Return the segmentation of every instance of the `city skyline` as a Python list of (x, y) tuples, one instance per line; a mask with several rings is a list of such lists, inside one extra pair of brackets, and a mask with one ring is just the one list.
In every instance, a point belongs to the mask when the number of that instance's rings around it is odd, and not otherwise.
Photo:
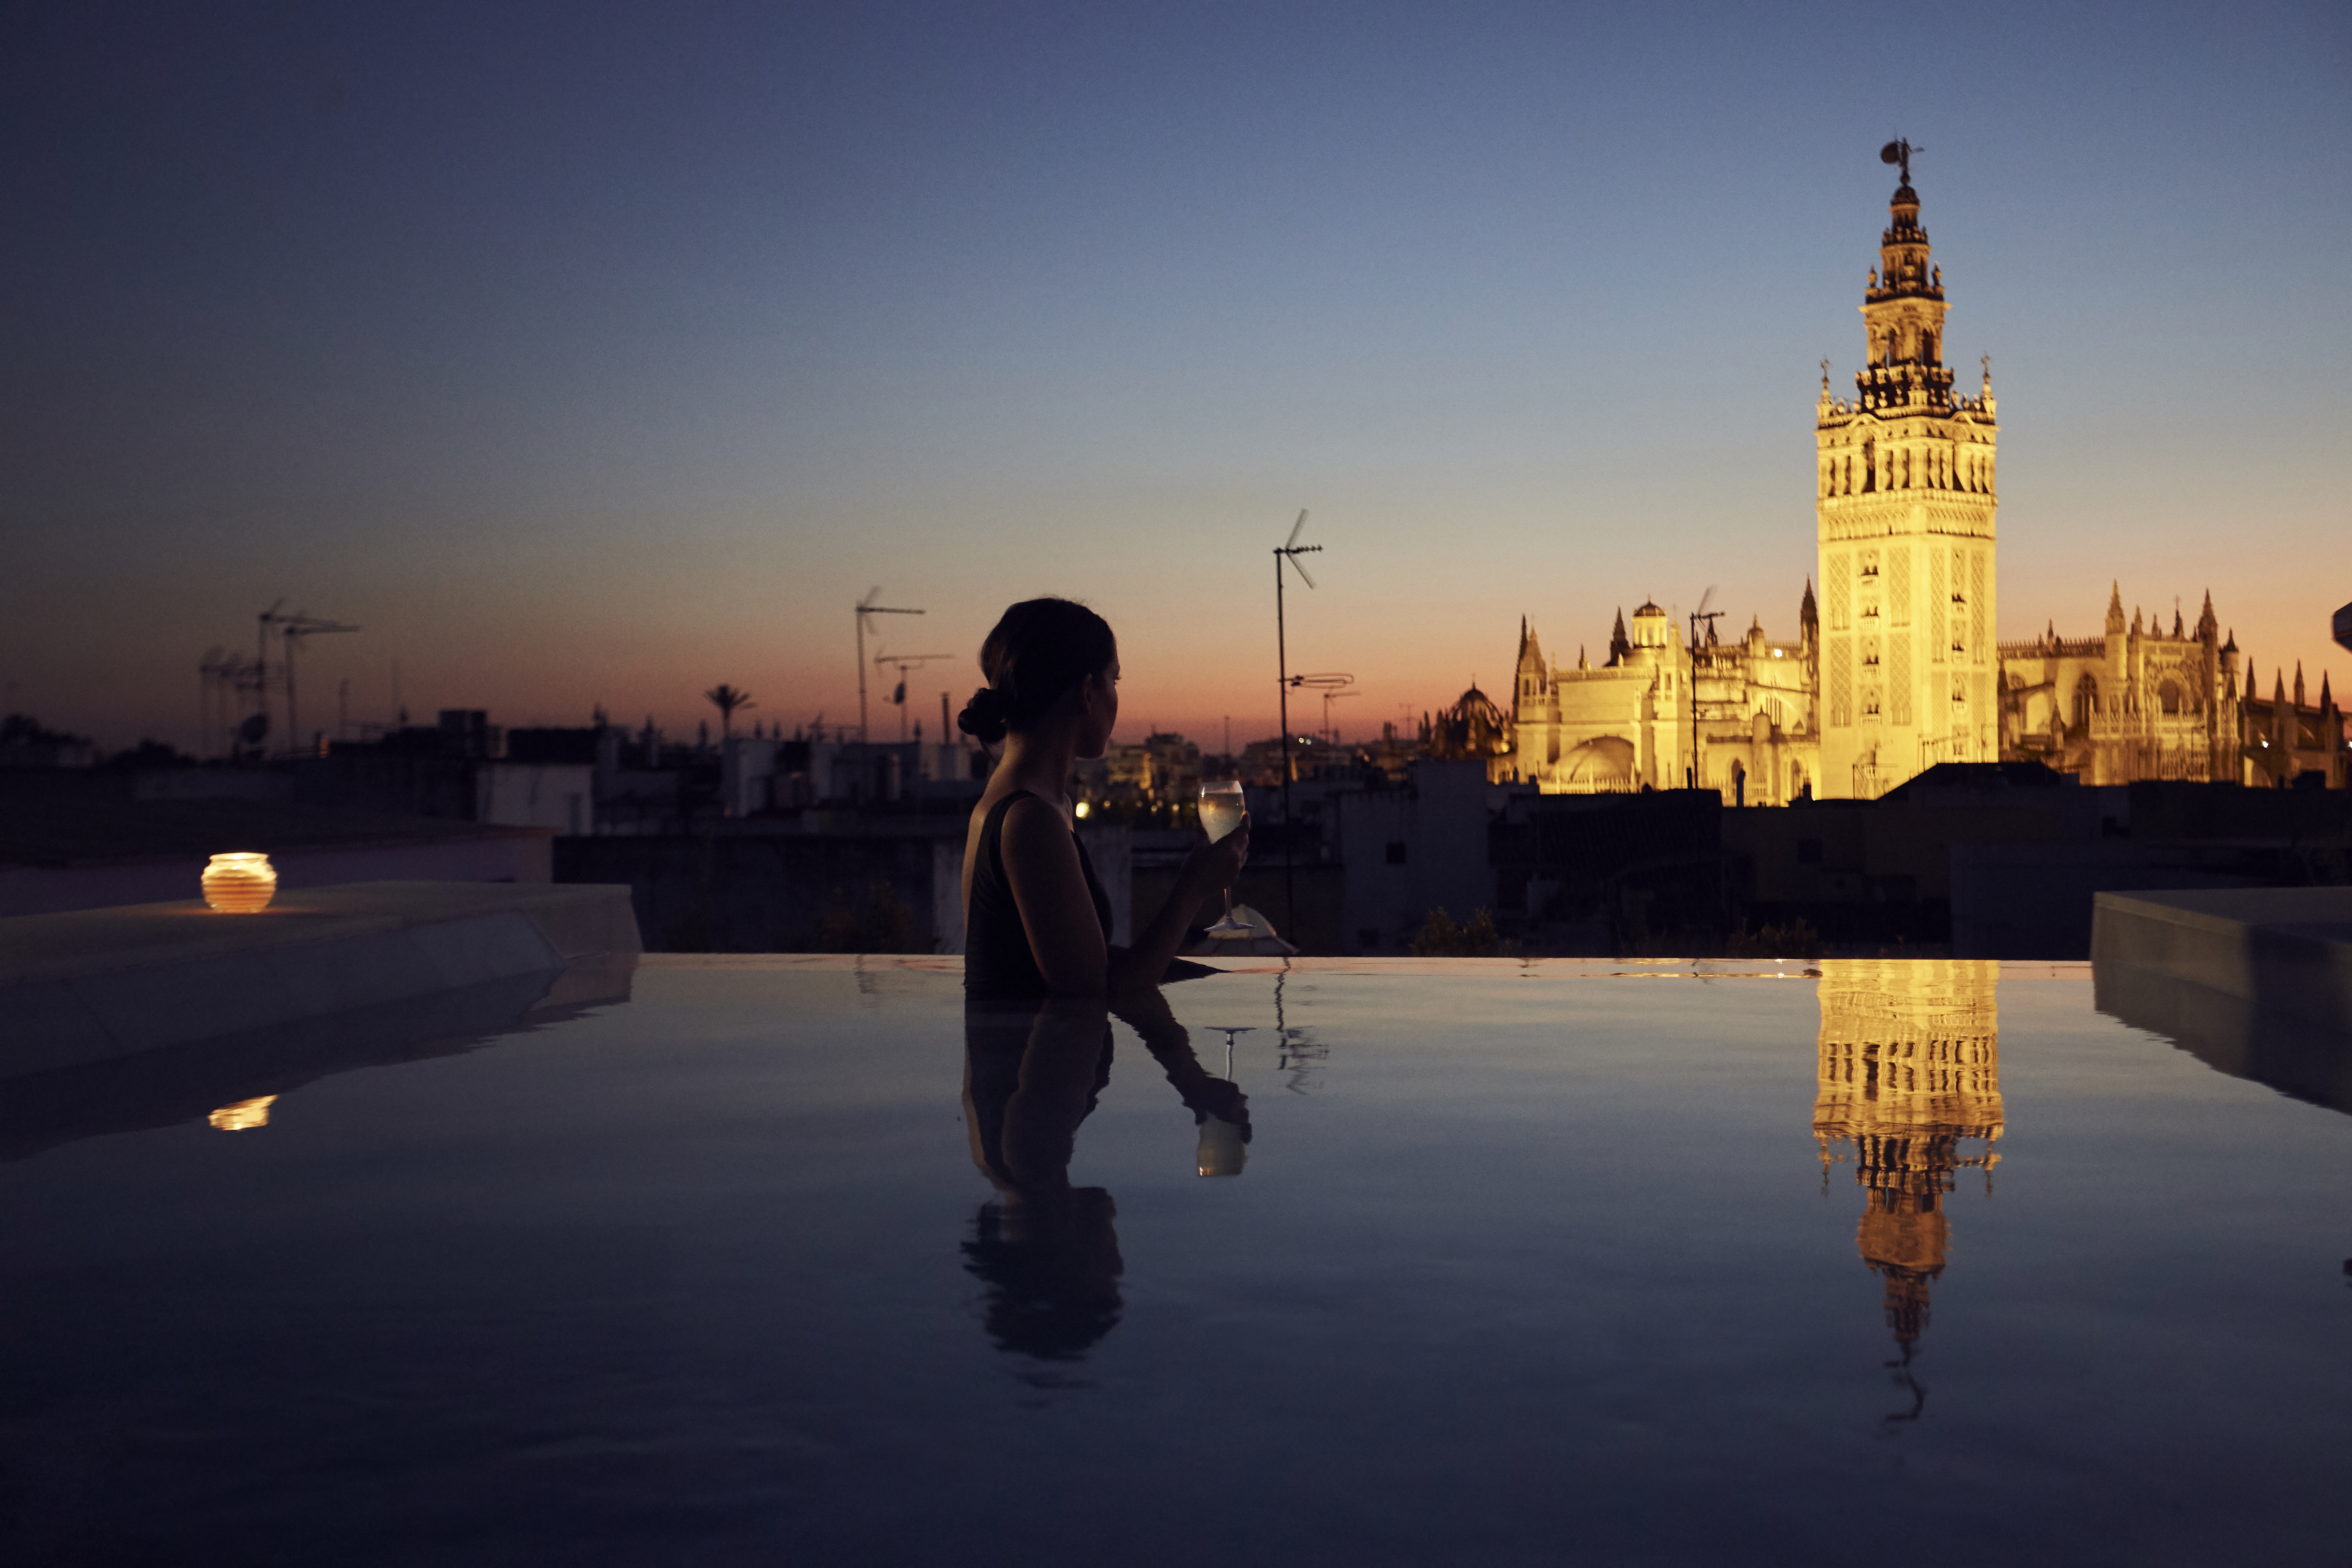
[(1560, 659), (1602, 655), (1614, 611), (1700, 597), (1787, 638), (1813, 563), (1812, 419), (1822, 357), (1842, 393), (1864, 355), (1858, 306), (1894, 181), (1876, 147), (1904, 134), (1953, 312), (1947, 360), (1968, 384), (1988, 353), (2001, 408), (2000, 637), (2095, 634), (2110, 589), (2158, 617), (2210, 592), (2267, 692), (2277, 671), (2328, 672), (2345, 511), (2336, 474), (2352, 289), (2336, 266), (2352, 151), (2352, 24), (2332, 7), (1990, 9), (1961, 36), (1918, 39), (1862, 10), (1775, 17), (1722, 5), (1643, 16), (1499, 5), (1466, 20), (1412, 8), (967, 13), (938, 6), (663, 13), (613, 5), (557, 10), (357, 7), (315, 16), (126, 7), (11, 22), (12, 227), (1, 494), (16, 564), (0, 587), (0, 706), (121, 747), (147, 735), (194, 747), (200, 658), (251, 645), (255, 614), (277, 600), (367, 629), (315, 644), (302, 670), (306, 730), (350, 680), (354, 719), (438, 708), (487, 708), (504, 723), (583, 723), (592, 707), (689, 735), (719, 680), (758, 698), (738, 722), (856, 721), (851, 606), (870, 588), (929, 613), (881, 638), (894, 652), (952, 654), (908, 683), (926, 736), (977, 681), (976, 646), (1005, 602), (1044, 591), (1087, 598), (1122, 633), (1124, 741), (1154, 726), (1235, 745), (1274, 731), (1272, 550), (1305, 506), (1319, 589), (1289, 595), (1291, 668), (1353, 671), (1365, 696), (1333, 711), (1347, 735), (1448, 703), (1473, 679), (1506, 701), (1520, 615)]

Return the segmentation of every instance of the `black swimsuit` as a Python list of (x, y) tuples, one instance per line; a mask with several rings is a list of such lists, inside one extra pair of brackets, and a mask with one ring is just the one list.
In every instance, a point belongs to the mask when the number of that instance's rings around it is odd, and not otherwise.
[[(992, 806), (982, 826), (967, 911), (965, 939), (965, 988), (970, 1000), (992, 1000), (1043, 997), (1050, 989), (1038, 966), (1004, 870), (1001, 843), (1003, 817), (1017, 801), (1038, 798), (1032, 792), (1022, 790), (1010, 793)], [(1108, 945), (1112, 927), (1111, 900), (1097, 877), (1083, 842), (1076, 842), (1082, 873)]]

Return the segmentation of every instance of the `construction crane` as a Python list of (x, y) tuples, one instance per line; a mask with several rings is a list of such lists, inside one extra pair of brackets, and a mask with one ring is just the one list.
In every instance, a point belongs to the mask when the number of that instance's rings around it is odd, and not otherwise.
[(279, 614), (283, 597), (259, 615), (261, 655), (258, 677), (266, 713), (268, 699), (268, 641), (274, 629), (281, 647), (282, 683), (286, 691), (289, 753), (293, 754), (301, 745), (295, 658), (311, 636), (358, 632), (363, 628), (296, 612), (290, 615)]
[(209, 649), (200, 662), (200, 710), (199, 729), (203, 756), (219, 755), (218, 748), (245, 720), (236, 711), (241, 708), (240, 695), (260, 691), (259, 667), (221, 646)]

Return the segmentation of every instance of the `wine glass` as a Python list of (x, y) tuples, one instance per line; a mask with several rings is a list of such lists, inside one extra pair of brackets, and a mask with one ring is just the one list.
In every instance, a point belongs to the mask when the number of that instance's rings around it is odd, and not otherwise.
[[(1219, 780), (1203, 783), (1200, 792), (1199, 813), (1201, 824), (1210, 842), (1217, 842), (1239, 828), (1245, 810), (1243, 784), (1237, 780)], [(1248, 935), (1253, 928), (1234, 917), (1232, 893), (1230, 887), (1223, 889), (1224, 913), (1223, 920), (1207, 928), (1204, 934), (1211, 939), (1230, 940)]]

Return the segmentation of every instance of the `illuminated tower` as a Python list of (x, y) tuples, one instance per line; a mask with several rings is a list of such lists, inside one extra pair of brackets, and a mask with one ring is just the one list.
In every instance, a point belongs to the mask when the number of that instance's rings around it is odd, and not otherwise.
[[(1945, 1268), (1948, 1232), (1942, 1200), (1962, 1168), (1981, 1168), (1990, 1176), (2004, 1123), (1998, 1073), (1997, 963), (1964, 961), (1828, 961), (1822, 963), (1817, 1096), (1812, 1125), (1824, 1166), (1851, 1161), (1866, 1200), (1856, 1239), (1862, 1259), (1885, 1283), (1886, 1319), (1906, 1362), (1928, 1320), (1929, 1285)], [(1982, 1141), (1976, 1152), (1961, 1149), (1968, 1140)]]
[(1955, 398), (1952, 370), (1941, 362), (1946, 300), (1908, 173), (1909, 144), (1895, 142), (1881, 156), (1904, 167), (1862, 309), (1868, 356), (1853, 401), (1832, 396), (1826, 361), (1817, 411), (1817, 507), (1821, 594), (1822, 795), (1873, 798), (1939, 761), (1997, 761), (2000, 731), (1995, 639), (1995, 409), (1988, 361), (1979, 398)]

